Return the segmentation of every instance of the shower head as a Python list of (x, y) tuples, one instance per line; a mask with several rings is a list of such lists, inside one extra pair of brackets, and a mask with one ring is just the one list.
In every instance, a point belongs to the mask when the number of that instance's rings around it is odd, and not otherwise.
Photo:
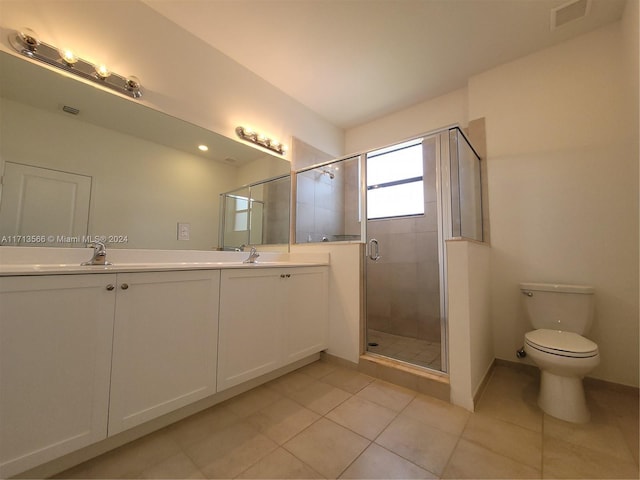
[(321, 173), (324, 174), (328, 175), (331, 180), (333, 180), (335, 177), (334, 173), (326, 169), (323, 169)]

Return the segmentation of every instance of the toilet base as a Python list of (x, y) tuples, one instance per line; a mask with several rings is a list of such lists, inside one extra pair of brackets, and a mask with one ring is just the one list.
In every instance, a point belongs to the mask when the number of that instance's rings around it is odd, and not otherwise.
[(538, 399), (538, 404), (543, 411), (548, 414), (559, 419), (575, 423), (587, 423), (590, 419), (590, 412), (586, 404), (586, 400), (584, 392), (583, 382), (581, 377), (569, 377), (557, 375), (545, 370), (541, 370), (540, 393)]

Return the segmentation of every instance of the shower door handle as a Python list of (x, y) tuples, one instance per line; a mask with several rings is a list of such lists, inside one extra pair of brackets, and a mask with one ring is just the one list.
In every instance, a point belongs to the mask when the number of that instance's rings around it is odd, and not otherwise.
[(377, 240), (373, 238), (369, 241), (369, 258), (374, 261), (376, 261), (380, 258), (379, 249), (379, 244)]

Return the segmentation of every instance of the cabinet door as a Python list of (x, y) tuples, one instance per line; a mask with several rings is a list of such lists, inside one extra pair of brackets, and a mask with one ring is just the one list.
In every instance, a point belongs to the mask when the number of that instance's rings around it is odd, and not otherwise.
[(284, 363), (290, 363), (323, 350), (327, 348), (328, 336), (328, 267), (314, 267), (312, 268), (304, 268), (288, 269), (286, 273), (291, 276), (286, 278), (286, 289), (284, 327), (283, 331), (285, 339), (284, 355), (285, 355)]
[(106, 289), (108, 284), (115, 284), (116, 276), (111, 274), (97, 275), (75, 275), (8, 277), (0, 278), (0, 478), (5, 478), (105, 438), (107, 434), (108, 405), (115, 291)]
[(109, 427), (109, 435), (112, 435), (215, 393), (216, 381), (216, 354), (218, 325), (219, 271), (170, 272), (118, 274)]
[(220, 304), (220, 315), (218, 371), (218, 392), (271, 371), (279, 367), (282, 347), (281, 320), (282, 316), (281, 283), (283, 281), (278, 270), (257, 268), (246, 270), (226, 270), (222, 272)]

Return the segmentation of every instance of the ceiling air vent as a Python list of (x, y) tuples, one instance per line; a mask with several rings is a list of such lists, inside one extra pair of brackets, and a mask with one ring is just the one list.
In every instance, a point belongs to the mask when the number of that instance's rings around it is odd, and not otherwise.
[(63, 111), (67, 113), (75, 115), (79, 114), (80, 111), (77, 108), (66, 105), (65, 104), (62, 108)]
[(564, 4), (551, 10), (551, 31), (573, 21), (585, 17), (589, 12), (591, 4), (591, 0), (574, 0)]

